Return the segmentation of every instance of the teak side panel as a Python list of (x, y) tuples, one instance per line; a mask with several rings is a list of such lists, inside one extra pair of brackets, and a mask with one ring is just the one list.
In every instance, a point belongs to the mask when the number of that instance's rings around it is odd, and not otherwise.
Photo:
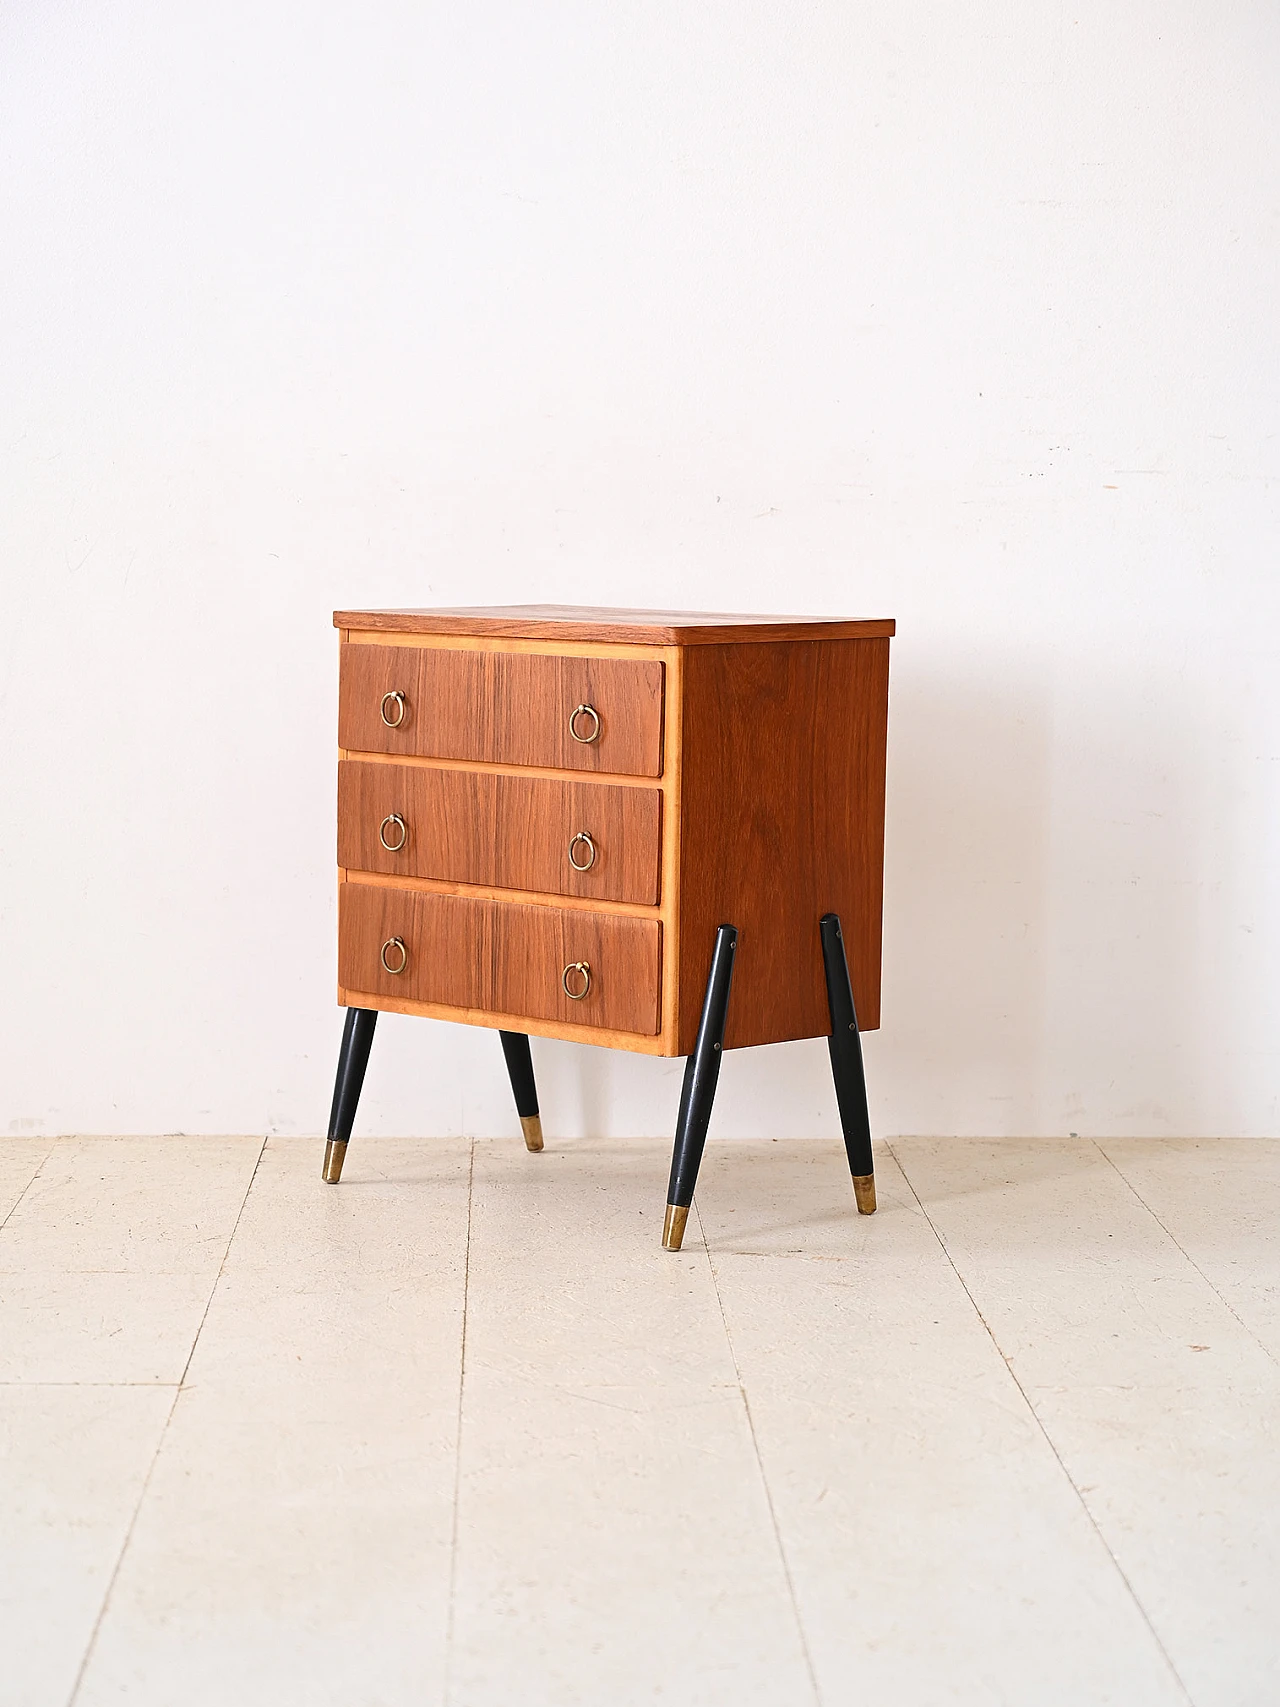
[(885, 774), (889, 640), (882, 638), (690, 649), (684, 656), (679, 918), (680, 966), (678, 1054), (692, 1051), (716, 927), (731, 922), (740, 930), (725, 1042), (731, 1048), (830, 1034), (818, 919), (829, 910), (841, 916), (859, 1024), (868, 1031), (879, 1025)]
[[(663, 663), (659, 661), (369, 645), (340, 647), (339, 745), (344, 749), (657, 777), (662, 769)], [(568, 719), (580, 704), (592, 705), (600, 716), (599, 738), (589, 742), (573, 739)], [(404, 721), (390, 729), (379, 714), (383, 696), (396, 690), (405, 695)]]
[[(661, 925), (656, 920), (432, 894), (388, 886), (342, 883), (339, 894), (339, 982), (343, 989), (378, 999), (407, 1000), (657, 1036)], [(591, 968), (591, 988), (584, 1001), (569, 1000), (560, 982), (567, 964), (585, 960)], [(408, 957), (404, 971), (395, 976), (383, 969), (381, 946), (395, 936), (405, 941)]]
[[(494, 773), (346, 760), (338, 766), (338, 865), (349, 869), (609, 901), (655, 905), (659, 899), (662, 794), (658, 788), (561, 781)], [(569, 861), (569, 842), (580, 832), (589, 833), (595, 845), (595, 863), (586, 871), (576, 871)], [(408, 833), (402, 851), (389, 852), (380, 839), (380, 827), (390, 814), (400, 814)], [(588, 852), (580, 842), (574, 854), (581, 864)], [(395, 842), (400, 831), (393, 825), (387, 838)]]
[(334, 612), (334, 626), (343, 629), (611, 643), (625, 641), (648, 645), (695, 645), (822, 638), (891, 636), (896, 629), (892, 619), (846, 620), (808, 616), (694, 612), (587, 606), (528, 605), (500, 607), (453, 607)]

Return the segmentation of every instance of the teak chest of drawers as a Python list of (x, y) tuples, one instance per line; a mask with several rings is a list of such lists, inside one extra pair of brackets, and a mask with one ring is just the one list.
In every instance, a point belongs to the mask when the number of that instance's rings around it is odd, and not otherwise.
[(875, 1191), (858, 1030), (879, 1025), (885, 758), (890, 622), (732, 616), (563, 607), (336, 612), (341, 637), (338, 784), (339, 1002), (348, 1009), (326, 1150), (325, 1179), (339, 1181), (379, 1010), (498, 1028), (529, 1149), (543, 1147), (528, 1039), (531, 1033), (665, 1056), (687, 1055), (663, 1245), (680, 1248), (724, 1049), (827, 1035), (858, 1207), (871, 1213)]

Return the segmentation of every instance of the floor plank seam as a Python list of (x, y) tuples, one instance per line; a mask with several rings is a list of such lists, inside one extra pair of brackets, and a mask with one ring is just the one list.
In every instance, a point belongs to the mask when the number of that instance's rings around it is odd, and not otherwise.
[(461, 1453), (470, 1281), (470, 1271), (476, 1142), (474, 1137), (470, 1140), (469, 1159), (467, 1217), (463, 1272), (463, 1296), (459, 1351), (459, 1384), (455, 1436), (455, 1475), (453, 1499), (448, 1606), (446, 1627), (443, 1701), (447, 1707), (452, 1698), (452, 1680), (456, 1611), (456, 1594), (460, 1523)]
[(46, 1164), (53, 1154), (55, 1145), (51, 1144), (49, 1149), (42, 1158), (36, 1169), (10, 1208), (0, 1220), (0, 1232), (2, 1232), (8, 1221), (19, 1207), (32, 1187), (40, 1177)]
[(264, 1135), (232, 1226), (185, 1363), (162, 1426), (109, 1579), (66, 1706), (73, 1707), (82, 1687), (126, 1555), (157, 1464), (201, 1334), (224, 1271), (228, 1256), (255, 1181), (268, 1141)]
[(983, 1328), (1000, 1358), (1036, 1427), (1045, 1441), (1095, 1534), (1110, 1560), (1164, 1661), (1171, 1676), (1189, 1707), (1195, 1707), (1194, 1701), (1145, 1607), (1093, 1514), (1084, 1495), (1072, 1476), (1036, 1408), (999, 1343), (993, 1330), (950, 1252), (945, 1240), (910, 1178), (903, 1161), (890, 1142), (886, 1148), (906, 1183)]
[(736, 1353), (718, 1281), (715, 1262), (708, 1245), (699, 1209), (695, 1201), (694, 1210), (733, 1367), (772, 1527), (775, 1541), (793, 1613), (798, 1638), (817, 1707), (823, 1707), (823, 1700), (807, 1637), (772, 1495), (765, 1469), (748, 1396)]
[(1271, 1361), (1280, 1367), (1280, 1360), (1266, 1342), (1258, 1336), (1181, 1243), (1160, 1216), (1144, 1198), (1119, 1165), (1098, 1140), (1092, 1140), (1099, 1153), (1113, 1169), (1144, 1210), (1148, 1213), (1235, 1320)]

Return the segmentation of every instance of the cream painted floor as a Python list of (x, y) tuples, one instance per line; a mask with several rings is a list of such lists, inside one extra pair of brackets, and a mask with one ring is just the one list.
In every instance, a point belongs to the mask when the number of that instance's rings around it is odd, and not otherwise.
[(4, 1707), (290, 1707), (625, 1707), (629, 1703), (905, 1707), (1277, 1706), (1280, 1684), (1280, 1141), (899, 1141), (878, 1148), (879, 1214), (856, 1218), (839, 1144), (713, 1140), (682, 1254), (659, 1251), (667, 1142), (556, 1142), (530, 1157), (518, 1140), (354, 1140), (341, 1188), (321, 1184), (319, 1140), (197, 1139), (0, 1140), (0, 1700)]

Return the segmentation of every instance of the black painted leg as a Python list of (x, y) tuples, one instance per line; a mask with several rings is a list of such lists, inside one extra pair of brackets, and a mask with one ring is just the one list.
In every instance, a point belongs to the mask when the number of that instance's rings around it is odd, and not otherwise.
[(719, 1071), (738, 932), (734, 926), (722, 923), (717, 932), (694, 1053), (687, 1059), (679, 1109), (663, 1234), (663, 1249), (680, 1250), (705, 1143)]
[(339, 1183), (363, 1083), (377, 1018), (377, 1011), (349, 1008), (346, 1015), (335, 1084), (322, 1177), (329, 1183)]
[(543, 1137), (529, 1039), (523, 1034), (500, 1031), (499, 1035), (527, 1149), (532, 1152), (540, 1152), (543, 1148)]
[(820, 920), (820, 928), (832, 1029), (828, 1042), (837, 1099), (858, 1212), (872, 1215), (876, 1208), (873, 1154), (862, 1051), (839, 917), (829, 913)]

